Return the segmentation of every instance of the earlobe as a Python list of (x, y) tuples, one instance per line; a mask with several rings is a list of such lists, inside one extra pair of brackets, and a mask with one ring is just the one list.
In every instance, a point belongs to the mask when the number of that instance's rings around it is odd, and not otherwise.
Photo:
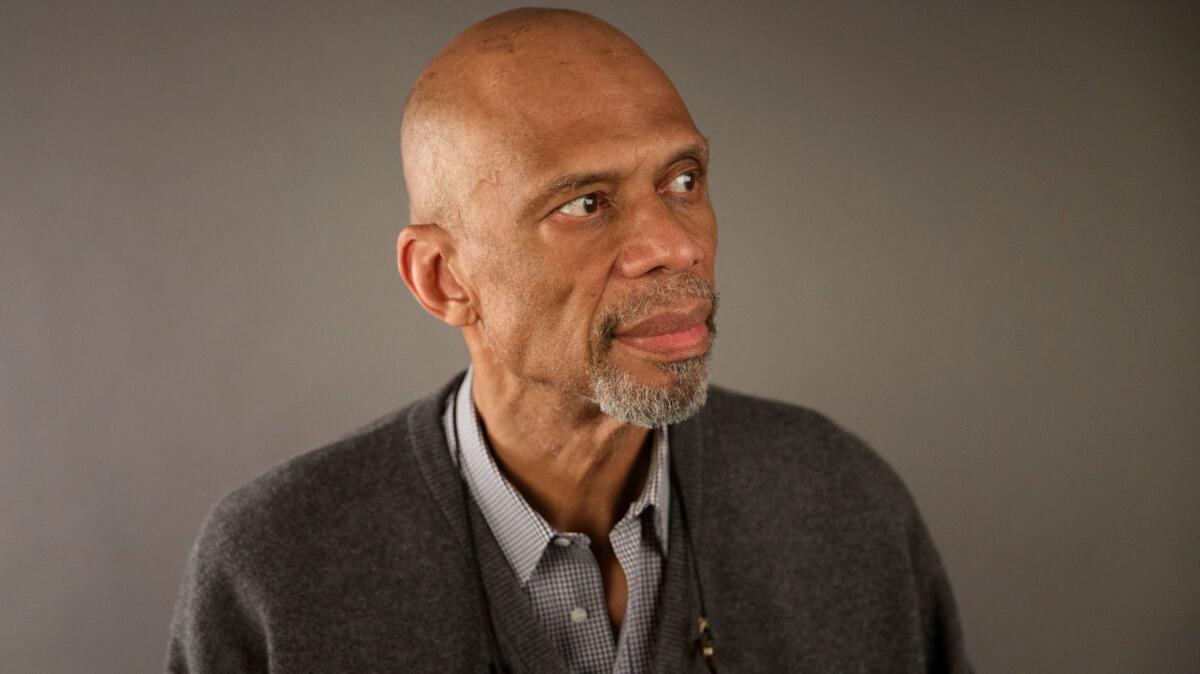
[(469, 293), (451, 268), (449, 262), (454, 253), (453, 243), (443, 229), (435, 224), (408, 225), (400, 234), (397, 241), (397, 264), (400, 275), (416, 300), (430, 314), (449, 325), (461, 327), (474, 323), (478, 319)]

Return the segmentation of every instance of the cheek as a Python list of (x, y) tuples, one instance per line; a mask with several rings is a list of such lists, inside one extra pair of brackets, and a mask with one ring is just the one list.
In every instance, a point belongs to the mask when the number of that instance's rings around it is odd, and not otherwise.
[(697, 241), (704, 249), (706, 262), (711, 267), (715, 259), (718, 239), (718, 230), (715, 215), (710, 205), (707, 205), (693, 221), (694, 235)]
[(697, 218), (691, 222), (691, 236), (702, 252), (702, 259), (700, 263), (701, 275), (711, 282), (715, 282), (715, 272), (718, 236), (718, 232), (715, 220), (710, 211), (704, 216)]
[(511, 367), (521, 370), (537, 367), (536, 363), (549, 360), (560, 361), (569, 356), (574, 358), (578, 348), (572, 344), (581, 335), (587, 337), (589, 314), (585, 313), (586, 299), (579, 296), (573, 276), (558, 269), (556, 265), (522, 250), (495, 251), (481, 268), (478, 294), (485, 331), (492, 346)]

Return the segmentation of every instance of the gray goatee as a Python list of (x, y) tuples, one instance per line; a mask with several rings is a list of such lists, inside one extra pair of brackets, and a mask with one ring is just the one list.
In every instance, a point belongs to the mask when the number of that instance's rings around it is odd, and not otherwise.
[[(685, 274), (679, 276), (656, 279), (646, 293), (605, 316), (595, 337), (592, 360), (588, 367), (593, 399), (605, 413), (623, 422), (649, 428), (681, 422), (697, 413), (706, 401), (709, 372), (709, 358), (716, 335), (715, 318), (718, 296), (711, 284), (696, 275)], [(609, 357), (615, 330), (618, 326), (634, 322), (663, 307), (669, 306), (682, 299), (705, 299), (712, 303), (712, 309), (706, 323), (710, 334), (709, 348), (704, 354), (678, 361), (656, 364), (660, 369), (673, 375), (674, 382), (662, 387), (641, 384), (615, 365)]]

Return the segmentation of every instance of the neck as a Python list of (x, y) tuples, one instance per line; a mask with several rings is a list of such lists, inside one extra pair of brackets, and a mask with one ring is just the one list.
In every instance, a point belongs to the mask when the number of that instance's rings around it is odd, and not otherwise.
[(473, 358), (472, 396), (486, 436), (502, 473), (555, 530), (581, 532), (595, 540), (606, 541), (609, 532), (643, 488), (650, 463), (649, 429), (624, 423), (600, 411), (594, 402), (574, 393), (518, 377), (494, 358)]

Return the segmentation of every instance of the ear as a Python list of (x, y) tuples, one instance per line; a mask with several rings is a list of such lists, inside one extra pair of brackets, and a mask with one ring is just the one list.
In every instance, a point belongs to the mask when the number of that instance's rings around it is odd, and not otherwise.
[(449, 262), (454, 252), (453, 241), (446, 231), (436, 224), (409, 224), (400, 234), (397, 241), (397, 264), (399, 272), (415, 299), (428, 313), (452, 326), (461, 327), (472, 324), (479, 320), (470, 296), (451, 268)]

